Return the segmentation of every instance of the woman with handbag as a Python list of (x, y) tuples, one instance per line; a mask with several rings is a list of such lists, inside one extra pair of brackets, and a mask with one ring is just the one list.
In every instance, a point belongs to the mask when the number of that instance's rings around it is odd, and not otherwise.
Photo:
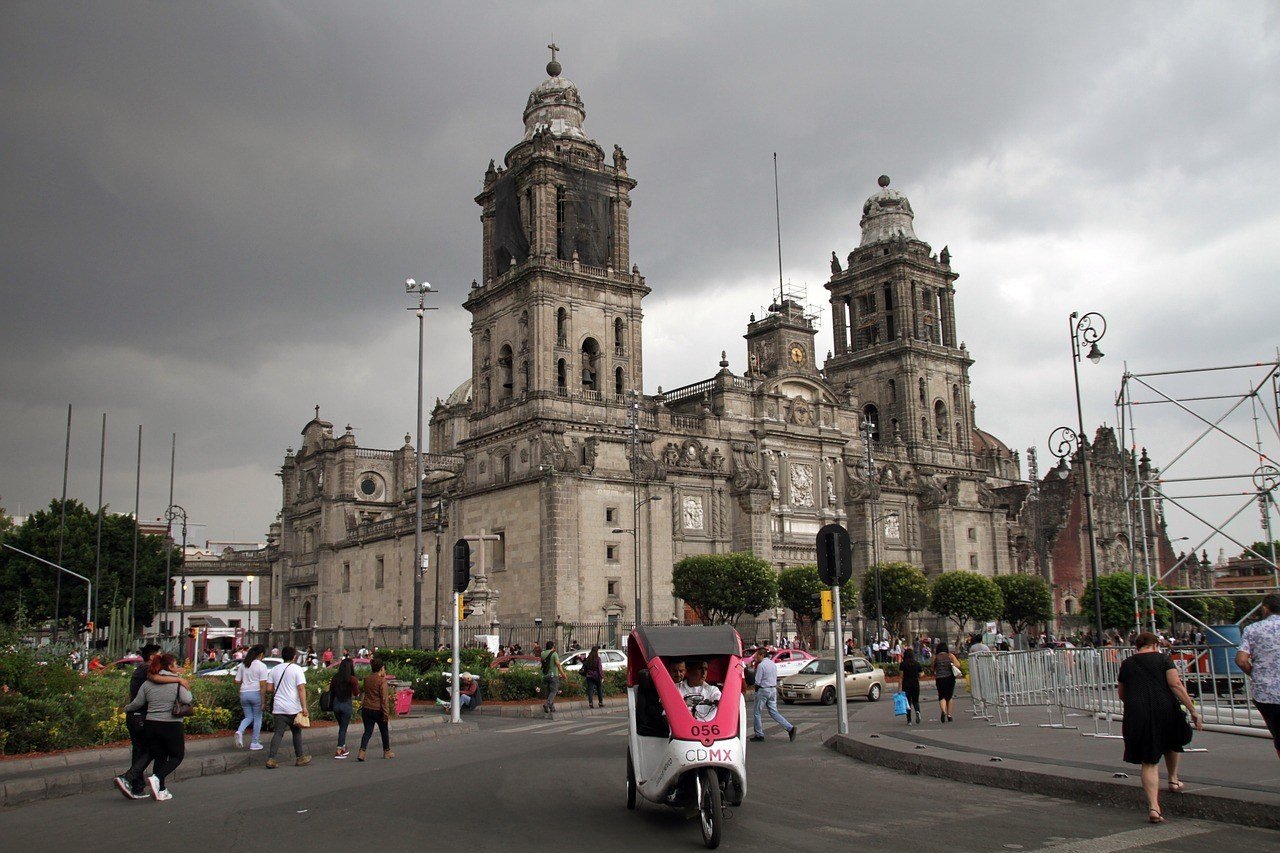
[(909, 648), (905, 648), (902, 653), (903, 657), (900, 669), (901, 678), (900, 689), (907, 701), (907, 724), (911, 725), (911, 718), (913, 711), (915, 716), (915, 722), (918, 726), (921, 722), (920, 707), (920, 676), (922, 669), (919, 663), (915, 659), (914, 652)]
[(593, 696), (598, 700), (600, 707), (604, 707), (602, 687), (604, 676), (603, 666), (598, 645), (593, 645), (589, 654), (583, 663), (580, 673), (585, 681), (589, 708), (594, 707)]
[(960, 673), (959, 662), (955, 655), (949, 652), (949, 646), (945, 643), (939, 643), (933, 656), (933, 670), (941, 708), (940, 715), (940, 722), (945, 723), (954, 721), (951, 713), (956, 682)]
[[(1159, 763), (1163, 757), (1167, 770), (1170, 792), (1181, 793), (1184, 786), (1178, 777), (1179, 756), (1193, 736), (1191, 724), (1202, 731), (1203, 721), (1181, 681), (1173, 661), (1159, 650), (1159, 639), (1151, 632), (1142, 632), (1134, 641), (1135, 653), (1121, 664), (1118, 674), (1118, 694), (1123, 704), (1122, 734), (1124, 745), (1123, 761), (1141, 765), (1141, 780), (1148, 803), (1148, 818), (1151, 823), (1164, 823), (1159, 803)], [(1178, 703), (1190, 712), (1190, 724)]]
[(357, 758), (358, 762), (366, 759), (366, 751), (376, 725), (380, 733), (385, 759), (395, 758), (389, 743), (388, 719), (390, 707), (384, 665), (381, 659), (376, 655), (370, 660), (371, 672), (364, 680), (361, 701), (361, 713), (364, 730)]
[(353, 715), (354, 696), (360, 691), (360, 686), (355, 676), (354, 664), (350, 657), (342, 660), (335, 675), (333, 676), (328, 693), (330, 707), (326, 709), (333, 713), (338, 723), (338, 733), (337, 746), (334, 758), (340, 760), (348, 758), (349, 752), (345, 746), (348, 728)]
[[(154, 761), (153, 774), (146, 779), (154, 798), (159, 802), (173, 799), (166, 786), (166, 778), (182, 763), (185, 753), (184, 728), (183, 719), (192, 713), (193, 695), (184, 685), (171, 683), (162, 684), (149, 680), (143, 683), (137, 695), (125, 708), (126, 713), (145, 709), (146, 715), (143, 727), (143, 732), (148, 751)], [(148, 666), (149, 676), (177, 677), (174, 655), (165, 653), (154, 655)]]

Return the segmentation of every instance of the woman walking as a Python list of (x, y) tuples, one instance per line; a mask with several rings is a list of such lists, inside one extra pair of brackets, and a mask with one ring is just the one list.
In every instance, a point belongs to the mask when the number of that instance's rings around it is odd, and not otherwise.
[[(159, 802), (173, 799), (166, 786), (166, 779), (183, 761), (185, 750), (183, 718), (172, 715), (177, 703), (189, 705), (194, 701), (191, 692), (181, 684), (160, 684), (149, 680), (143, 683), (137, 695), (125, 708), (126, 712), (145, 709), (146, 714), (143, 731), (149, 754), (154, 760), (153, 774), (146, 779), (154, 798)], [(177, 678), (174, 655), (165, 653), (153, 656), (148, 667), (149, 674)]]
[(955, 655), (949, 652), (949, 646), (945, 642), (938, 644), (933, 657), (933, 670), (941, 708), (940, 722), (945, 723), (953, 721), (951, 713), (954, 693), (957, 679), (953, 666), (958, 669), (959, 662)]
[(915, 653), (909, 648), (902, 650), (902, 660), (900, 668), (901, 676), (900, 688), (907, 697), (909, 706), (907, 716), (907, 725), (911, 724), (912, 711), (914, 711), (916, 725), (921, 723), (920, 704), (920, 682), (921, 666), (915, 659)]
[(593, 645), (589, 654), (582, 665), (581, 673), (586, 683), (586, 692), (589, 704), (589, 708), (594, 707), (593, 700), (593, 690), (601, 708), (603, 705), (602, 683), (604, 676), (603, 666), (598, 645)]
[(265, 653), (263, 645), (255, 645), (245, 655), (235, 675), (235, 681), (241, 685), (239, 695), (244, 717), (235, 734), (236, 747), (244, 747), (243, 734), (252, 725), (252, 738), (248, 749), (256, 751), (261, 750), (260, 735), (267, 692), (268, 670), (261, 660)]
[(1118, 693), (1123, 705), (1122, 733), (1124, 745), (1123, 761), (1141, 765), (1141, 780), (1148, 803), (1148, 818), (1151, 823), (1163, 823), (1164, 819), (1159, 804), (1159, 763), (1163, 757), (1167, 770), (1169, 791), (1180, 794), (1184, 787), (1178, 776), (1179, 755), (1190, 741), (1191, 732), (1179, 704), (1187, 708), (1196, 729), (1203, 730), (1203, 721), (1182, 683), (1172, 660), (1160, 651), (1158, 638), (1150, 632), (1142, 632), (1134, 641), (1135, 653), (1121, 664), (1118, 675)]
[(337, 746), (334, 758), (340, 760), (348, 758), (349, 752), (345, 746), (348, 728), (354, 712), (354, 697), (360, 690), (360, 686), (355, 676), (354, 664), (350, 657), (342, 660), (330, 684), (330, 690), (332, 697), (332, 711), (338, 723), (338, 733)]
[(364, 678), (361, 700), (361, 713), (364, 730), (357, 757), (358, 761), (365, 761), (367, 748), (376, 724), (380, 733), (385, 759), (395, 758), (390, 748), (388, 725), (389, 706), (386, 679), (383, 661), (376, 655), (371, 660), (371, 673)]

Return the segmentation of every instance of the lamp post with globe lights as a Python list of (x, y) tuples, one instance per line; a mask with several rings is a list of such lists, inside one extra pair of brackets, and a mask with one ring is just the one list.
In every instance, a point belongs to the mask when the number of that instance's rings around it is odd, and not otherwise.
[(418, 306), (406, 310), (415, 311), (418, 322), (418, 359), (415, 462), (415, 523), (413, 629), (413, 648), (421, 649), (422, 607), (422, 589), (426, 558), (422, 543), (423, 508), (422, 503), (423, 457), (423, 369), (424, 347), (424, 318), (426, 310), (437, 310), (424, 304), (426, 293), (435, 292), (430, 283), (409, 278), (405, 282), (406, 293), (418, 295)]

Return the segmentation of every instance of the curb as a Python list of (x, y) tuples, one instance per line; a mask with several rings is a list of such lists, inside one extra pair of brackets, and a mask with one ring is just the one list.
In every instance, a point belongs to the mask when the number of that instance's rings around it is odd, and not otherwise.
[[(92, 750), (18, 762), (26, 766), (18, 772), (29, 772), (45, 768), (51, 771), (38, 776), (6, 779), (0, 778), (0, 806), (7, 809), (31, 803), (105, 789), (129, 760), (130, 748), (113, 748), (104, 750)], [(199, 741), (190, 744), (183, 763), (171, 777), (176, 781), (233, 772), (265, 765), (267, 750), (253, 751), (235, 748), (230, 736)], [(410, 744), (478, 731), (476, 723), (449, 725), (447, 720), (424, 717), (409, 717), (391, 728), (394, 745)], [(73, 762), (58, 761), (73, 756), (79, 759)]]
[[(1010, 759), (996, 763), (971, 757), (967, 760), (949, 757), (935, 747), (917, 750), (911, 743), (900, 746), (872, 742), (873, 735), (833, 735), (824, 742), (825, 746), (839, 753), (863, 762), (916, 775), (920, 775), (1130, 809), (1143, 806), (1140, 779), (1135, 775), (1127, 779), (1115, 779), (1097, 772), (1073, 767), (1054, 767), (1049, 771), (1044, 765)], [(1161, 806), (1166, 813), (1188, 818), (1205, 819), (1268, 829), (1280, 829), (1280, 814), (1273, 804), (1244, 798), (1236, 791), (1219, 789), (1221, 793), (1186, 792), (1162, 797)]]
[(466, 712), (470, 715), (491, 717), (528, 718), (547, 718), (558, 719), (583, 717), (606, 716), (626, 709), (625, 701), (621, 701), (614, 705), (603, 708), (571, 708), (557, 709), (553, 717), (549, 714), (542, 714), (542, 704), (526, 706), (506, 706), (484, 705), (472, 712)]

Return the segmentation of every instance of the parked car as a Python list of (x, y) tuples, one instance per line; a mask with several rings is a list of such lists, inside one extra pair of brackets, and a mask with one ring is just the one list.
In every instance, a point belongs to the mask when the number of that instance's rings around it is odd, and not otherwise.
[[(835, 704), (837, 695), (836, 684), (836, 660), (827, 658), (814, 658), (797, 673), (780, 680), (779, 691), (784, 703), (791, 704), (798, 702), (819, 702), (825, 705)], [(862, 656), (845, 659), (845, 689), (848, 698), (862, 697), (869, 701), (877, 701), (884, 691), (885, 675), (883, 669), (874, 666)]]
[(795, 649), (777, 649), (770, 656), (777, 668), (777, 674), (780, 679), (797, 673), (811, 662), (816, 659), (814, 655), (806, 651)]
[[(623, 652), (615, 649), (599, 649), (604, 672), (626, 670), (626, 657)], [(581, 670), (583, 662), (590, 653), (590, 650), (580, 650), (562, 658), (562, 664), (566, 672)]]
[[(240, 665), (240, 661), (232, 661), (227, 664), (213, 669), (202, 670), (196, 673), (196, 677), (202, 678), (211, 677), (221, 677), (234, 676)], [(283, 659), (276, 657), (263, 657), (262, 662), (269, 670), (283, 663)]]

